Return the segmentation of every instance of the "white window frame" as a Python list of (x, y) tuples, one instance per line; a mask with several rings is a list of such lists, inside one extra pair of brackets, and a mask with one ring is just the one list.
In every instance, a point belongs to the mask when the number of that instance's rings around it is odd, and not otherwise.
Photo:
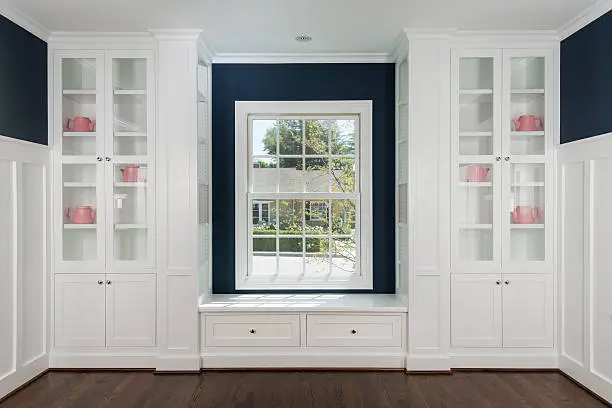
[[(373, 290), (372, 240), (372, 100), (361, 101), (279, 101), (235, 102), (235, 195), (236, 271), (235, 290)], [(252, 254), (249, 242), (252, 208), (248, 206), (249, 198), (249, 174), (251, 167), (249, 121), (249, 116), (273, 116), (301, 116), (309, 116), (358, 116), (359, 133), (356, 137), (356, 160), (358, 171), (356, 175), (359, 188), (357, 214), (359, 222), (358, 247), (358, 272), (348, 281), (299, 281), (293, 282), (256, 279), (248, 276), (249, 262)], [(279, 194), (287, 198), (322, 200), (336, 198), (336, 193), (273, 193), (270, 198), (276, 200)]]

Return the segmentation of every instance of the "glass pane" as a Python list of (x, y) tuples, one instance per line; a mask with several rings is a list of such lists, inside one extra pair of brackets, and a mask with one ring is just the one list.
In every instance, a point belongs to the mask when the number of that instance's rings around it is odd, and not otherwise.
[(332, 160), (332, 169), (331, 173), (332, 187), (332, 192), (342, 192), (346, 193), (355, 192), (356, 186), (356, 166), (355, 159), (351, 158), (338, 158)]
[(459, 235), (459, 258), (464, 261), (493, 261), (493, 233), (492, 229), (460, 228)]
[(149, 227), (147, 223), (148, 214), (147, 172), (148, 168), (146, 164), (115, 164), (114, 169), (114, 191), (113, 200), (115, 245), (114, 250), (115, 259), (124, 261), (143, 260), (147, 258), (148, 252), (147, 231)]
[(280, 234), (291, 235), (302, 235), (303, 231), (303, 200), (279, 200), (279, 216)]
[(307, 120), (305, 123), (305, 132), (306, 136), (305, 145), (305, 154), (310, 155), (329, 155), (329, 142), (332, 130), (335, 128), (335, 121), (323, 120)]
[(255, 156), (276, 155), (277, 145), (277, 122), (274, 120), (253, 120), (252, 124), (253, 128), (252, 135), (252, 155)]
[(332, 235), (352, 235), (355, 233), (356, 223), (356, 200), (332, 200)]
[(545, 58), (540, 57), (511, 58), (511, 120), (508, 124), (511, 130), (511, 153), (518, 155), (543, 155), (545, 151), (544, 129), (545, 101)]
[(252, 268), (249, 274), (250, 275), (258, 278), (267, 277), (271, 278), (275, 276), (277, 272), (276, 242), (277, 242), (275, 237), (269, 238), (264, 238), (258, 237), (253, 239), (253, 259)]
[(284, 192), (302, 192), (304, 187), (303, 182), (303, 162), (302, 158), (281, 158), (279, 160), (279, 191)]
[(264, 157), (253, 157), (252, 172), (252, 192), (277, 192), (278, 175), (277, 164), (276, 158)]
[(305, 208), (306, 234), (327, 234), (329, 230), (328, 208), (329, 202), (325, 199), (320, 201), (305, 201)]
[(493, 99), (494, 63), (493, 58), (461, 58), (460, 62), (459, 95), (459, 153), (463, 155), (493, 155), (492, 139), (493, 135)]
[(278, 120), (279, 144), (279, 154), (284, 155), (302, 155), (303, 153), (302, 145), (303, 131), (303, 121), (299, 120)]
[(62, 144), (62, 154), (67, 155), (77, 156), (86, 155), (96, 155), (96, 126), (97, 106), (96, 83), (96, 59), (76, 59), (64, 58), (62, 62), (62, 127), (63, 131)]
[(510, 207), (511, 243), (511, 256), (514, 261), (543, 261), (545, 257), (545, 164), (537, 164), (517, 163), (511, 165), (511, 198)]
[(490, 57), (477, 58), (460, 58), (460, 90), (466, 90), (493, 89), (494, 73), (494, 59)]
[(356, 123), (354, 120), (337, 120), (329, 122), (333, 122), (333, 126), (331, 130), (331, 153), (335, 155), (355, 155)]
[(252, 215), (253, 235), (276, 235), (277, 215), (276, 204), (276, 200), (253, 200), (251, 207)]
[(63, 90), (96, 90), (96, 60), (93, 58), (64, 58), (62, 61), (62, 76)]
[(329, 190), (330, 177), (329, 168), (329, 160), (326, 158), (308, 158), (305, 160), (306, 164), (305, 185), (305, 191), (310, 192), (328, 192)]
[(62, 195), (64, 220), (63, 243), (63, 259), (67, 261), (93, 261), (97, 259), (97, 217), (96, 176), (97, 170), (95, 164), (64, 164), (62, 167), (63, 189)]
[(113, 103), (114, 155), (147, 155), (147, 74), (146, 58), (116, 58), (112, 60), (113, 68)]
[(332, 240), (331, 255), (331, 270), (330, 279), (335, 280), (347, 280), (356, 272), (357, 258), (357, 249), (356, 240), (353, 238), (340, 238)]
[(513, 90), (524, 89), (545, 89), (545, 57), (520, 57), (520, 58), (511, 58), (511, 84)]
[(113, 70), (113, 86), (115, 90), (146, 90), (147, 86), (147, 62), (145, 58), (116, 58), (112, 60)]

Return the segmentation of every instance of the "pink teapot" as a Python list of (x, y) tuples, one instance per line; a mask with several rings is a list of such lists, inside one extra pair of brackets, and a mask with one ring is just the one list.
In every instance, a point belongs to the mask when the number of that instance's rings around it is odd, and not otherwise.
[(489, 168), (484, 168), (479, 165), (470, 165), (465, 167), (465, 181), (470, 182), (487, 182), (487, 176), (490, 170)]
[(70, 126), (71, 119), (66, 119), (66, 131), (73, 132), (93, 132), (96, 124), (96, 120), (92, 121), (87, 117), (77, 116), (72, 121), (72, 129)]
[(120, 169), (122, 173), (124, 182), (137, 182), (138, 180), (139, 166), (135, 165), (129, 165), (124, 168)]
[(96, 210), (89, 206), (79, 206), (74, 208), (71, 216), (71, 208), (66, 208), (66, 216), (72, 223), (77, 224), (92, 224), (95, 222)]
[(513, 119), (516, 131), (538, 131), (543, 129), (543, 118), (532, 115), (522, 115), (517, 119)]
[(517, 206), (512, 213), (513, 224), (534, 224), (537, 219), (541, 218), (541, 210), (539, 207), (531, 206)]

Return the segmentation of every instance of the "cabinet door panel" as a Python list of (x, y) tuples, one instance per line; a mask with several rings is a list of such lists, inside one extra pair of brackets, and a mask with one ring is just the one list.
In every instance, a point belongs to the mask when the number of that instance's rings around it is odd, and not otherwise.
[(499, 275), (452, 275), (451, 280), (451, 347), (501, 347), (501, 285), (497, 283), (500, 279)]
[(552, 347), (553, 343), (553, 281), (551, 275), (509, 275), (504, 275), (503, 290), (503, 347)]
[(55, 347), (103, 347), (105, 343), (105, 287), (103, 274), (63, 274), (55, 276)]
[(135, 346), (146, 347), (155, 345), (156, 291), (156, 276), (151, 274), (108, 274), (106, 284), (107, 289), (106, 306), (106, 313), (107, 323), (106, 330), (107, 346)]

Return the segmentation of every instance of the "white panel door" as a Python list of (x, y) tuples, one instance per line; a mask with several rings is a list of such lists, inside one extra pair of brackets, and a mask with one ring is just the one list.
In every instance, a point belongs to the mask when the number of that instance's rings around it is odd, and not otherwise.
[(156, 317), (156, 277), (152, 274), (108, 274), (106, 278), (106, 346), (135, 346), (146, 347), (155, 345)]
[(105, 287), (103, 274), (56, 274), (55, 279), (55, 347), (103, 347), (105, 343)]
[(552, 275), (519, 275), (505, 274), (503, 280), (503, 347), (553, 347), (553, 282)]
[(501, 300), (501, 278), (498, 274), (476, 275), (458, 275), (451, 276), (451, 347), (500, 347), (502, 331)]

